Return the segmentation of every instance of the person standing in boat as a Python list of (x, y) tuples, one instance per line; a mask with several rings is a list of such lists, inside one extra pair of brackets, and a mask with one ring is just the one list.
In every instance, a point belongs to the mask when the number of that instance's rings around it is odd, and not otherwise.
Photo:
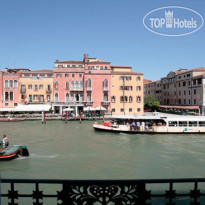
[(3, 148), (7, 147), (8, 145), (8, 140), (6, 136), (7, 135), (3, 135)]

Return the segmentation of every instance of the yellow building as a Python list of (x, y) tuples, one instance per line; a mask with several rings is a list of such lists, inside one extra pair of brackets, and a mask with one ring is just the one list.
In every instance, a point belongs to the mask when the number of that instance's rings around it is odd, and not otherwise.
[(111, 77), (111, 103), (112, 115), (142, 115), (144, 111), (143, 92), (143, 75), (142, 73), (132, 72), (131, 67), (127, 66), (111, 66), (112, 70)]
[(26, 103), (33, 104), (50, 104), (52, 99), (53, 99), (53, 71), (51, 70), (39, 70), (35, 71), (27, 71), (21, 72), (19, 79), (19, 94), (20, 92), (19, 103), (22, 104), (28, 104)]

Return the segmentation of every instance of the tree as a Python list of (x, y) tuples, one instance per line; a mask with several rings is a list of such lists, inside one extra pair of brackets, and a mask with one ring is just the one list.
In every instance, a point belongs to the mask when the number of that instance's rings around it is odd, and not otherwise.
[(144, 108), (151, 109), (153, 111), (157, 109), (160, 105), (160, 103), (156, 97), (150, 96), (148, 96), (144, 98)]

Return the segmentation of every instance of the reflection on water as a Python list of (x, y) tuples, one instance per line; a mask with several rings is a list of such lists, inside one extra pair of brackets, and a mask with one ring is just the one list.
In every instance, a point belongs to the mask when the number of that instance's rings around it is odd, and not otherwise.
[(205, 135), (191, 135), (187, 134), (179, 135), (137, 135), (118, 133), (96, 132), (92, 129), (93, 122), (84, 121), (80, 123), (76, 121), (65, 123), (61, 121), (48, 121), (47, 124), (43, 124), (39, 121), (24, 121), (26, 122), (0, 123), (0, 131), (2, 137), (4, 133), (9, 137), (10, 144), (27, 144), (30, 154), (30, 158), (20, 158), (12, 161), (2, 162), (0, 168), (1, 176), (5, 178), (37, 178), (70, 179), (128, 179), (151, 178), (174, 178), (197, 177), (204, 177), (205, 163), (205, 153), (204, 149), (205, 141)]

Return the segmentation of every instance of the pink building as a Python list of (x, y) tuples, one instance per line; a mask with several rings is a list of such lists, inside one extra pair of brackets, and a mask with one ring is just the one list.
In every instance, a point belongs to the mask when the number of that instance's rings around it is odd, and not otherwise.
[(1, 99), (0, 103), (0, 107), (3, 108), (12, 108), (17, 106), (19, 101), (19, 69), (6, 69), (5, 71), (1, 71), (0, 74), (0, 99)]
[(64, 108), (69, 106), (75, 109), (76, 114), (78, 115), (80, 110), (83, 110), (83, 107), (91, 106), (94, 107), (102, 106), (110, 109), (111, 73), (110, 62), (105, 62), (96, 58), (89, 58), (85, 53), (83, 61), (60, 61), (56, 60), (54, 70), (54, 94), (53, 92), (54, 99), (52, 104), (52, 108), (54, 109), (55, 113), (61, 113)]

